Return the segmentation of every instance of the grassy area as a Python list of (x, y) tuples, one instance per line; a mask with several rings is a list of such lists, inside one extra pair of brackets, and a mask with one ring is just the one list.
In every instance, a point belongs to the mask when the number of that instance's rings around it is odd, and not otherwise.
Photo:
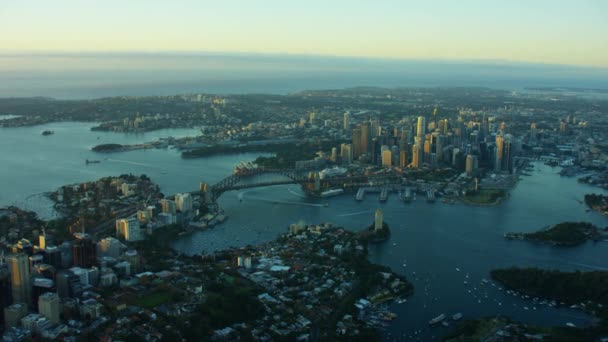
[(471, 191), (467, 192), (464, 198), (464, 202), (468, 204), (481, 205), (495, 205), (500, 203), (507, 195), (506, 191), (501, 189), (482, 188), (477, 191)]
[(137, 301), (137, 305), (146, 308), (153, 308), (169, 301), (172, 299), (172, 294), (167, 291), (159, 291), (161, 292), (156, 292), (138, 299)]

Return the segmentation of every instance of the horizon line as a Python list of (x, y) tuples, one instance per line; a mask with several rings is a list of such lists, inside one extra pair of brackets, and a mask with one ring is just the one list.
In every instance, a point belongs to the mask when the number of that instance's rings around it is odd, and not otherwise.
[(103, 51), (99, 50), (84, 50), (80, 51), (70, 50), (20, 50), (4, 49), (0, 48), (0, 58), (13, 57), (80, 57), (113, 56), (133, 57), (152, 56), (195, 57), (211, 56), (242, 57), (281, 57), (304, 58), (346, 59), (364, 61), (393, 62), (418, 62), (469, 64), (496, 65), (529, 65), (563, 67), (590, 69), (600, 69), (608, 71), (608, 65), (569, 64), (563, 63), (545, 62), (521, 60), (488, 58), (440, 58), (436, 57), (422, 58), (365, 56), (303, 53), (275, 52), (224, 51), (200, 50), (107, 50)]

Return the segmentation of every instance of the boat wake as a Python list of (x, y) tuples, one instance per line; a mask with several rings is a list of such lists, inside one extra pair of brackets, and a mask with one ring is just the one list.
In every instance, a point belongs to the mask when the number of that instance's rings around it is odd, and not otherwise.
[(598, 270), (608, 270), (608, 268), (599, 266), (585, 264), (579, 263), (569, 262), (568, 264), (585, 267)]
[(287, 190), (292, 194), (300, 197), (306, 198), (308, 196), (302, 195), (304, 194), (298, 193), (296, 192), (291, 189), (288, 188)]
[(248, 197), (248, 199), (252, 200), (256, 200), (261, 202), (265, 202), (274, 204), (293, 205), (305, 206), (314, 207), (325, 207), (328, 205), (326, 204), (304, 203), (302, 202), (280, 201), (264, 198), (252, 197)]
[(338, 215), (336, 216), (342, 217), (353, 216), (357, 215), (368, 214), (372, 212), (368, 210), (369, 211), (364, 211), (352, 213), (350, 213)]
[(159, 168), (161, 167), (153, 165), (149, 164), (141, 163), (125, 160), (111, 159), (107, 159), (107, 160), (112, 162), (116, 162), (134, 165), (139, 166), (141, 166), (155, 168), (161, 169)]

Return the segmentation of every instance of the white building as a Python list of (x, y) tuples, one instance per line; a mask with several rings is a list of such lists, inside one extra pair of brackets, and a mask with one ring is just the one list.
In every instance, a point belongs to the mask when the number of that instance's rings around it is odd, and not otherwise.
[(182, 213), (186, 213), (192, 210), (193, 205), (192, 202), (192, 196), (188, 193), (179, 193), (175, 195), (175, 202), (177, 210), (181, 211)]

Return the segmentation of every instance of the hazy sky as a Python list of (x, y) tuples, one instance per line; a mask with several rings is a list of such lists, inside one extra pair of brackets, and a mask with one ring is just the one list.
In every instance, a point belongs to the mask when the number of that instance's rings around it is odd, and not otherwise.
[(168, 1), (146, 0), (0, 0), (0, 51), (72, 51), (76, 52), (119, 51), (189, 51), (279, 53), (418, 59), (463, 59), (506, 60), (608, 67), (608, 1), (600, 0), (419, 0), (415, 1), (399, 0), (262, 0), (176, 0)]

